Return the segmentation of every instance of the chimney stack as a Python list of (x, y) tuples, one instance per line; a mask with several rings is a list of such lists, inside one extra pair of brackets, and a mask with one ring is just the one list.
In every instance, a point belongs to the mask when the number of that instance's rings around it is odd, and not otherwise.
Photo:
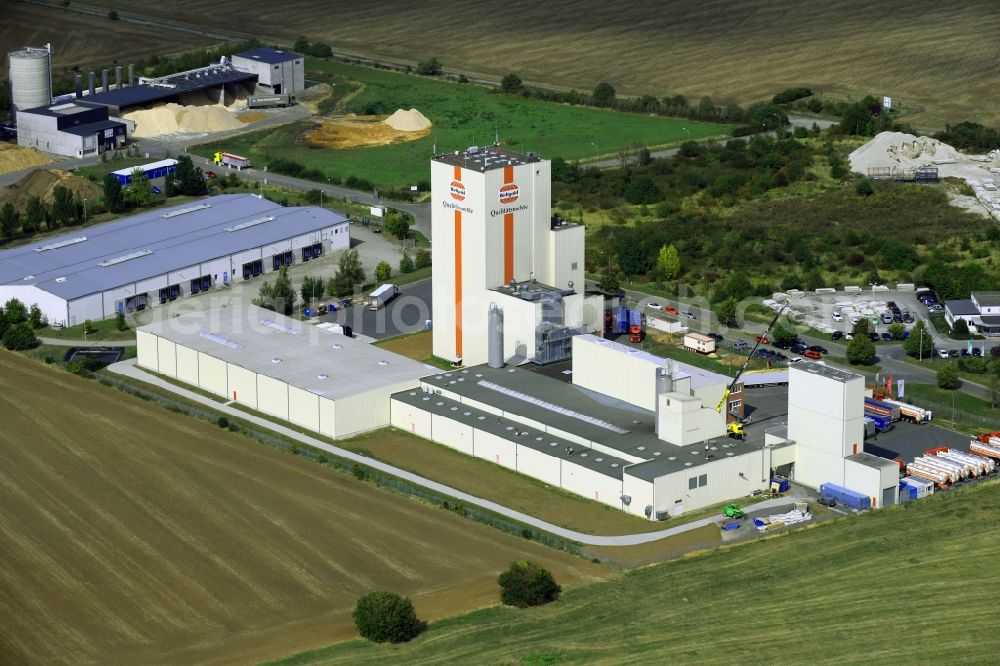
[(75, 95), (77, 99), (82, 98), (82, 90), (83, 86), (82, 79), (82, 74), (78, 73), (75, 76)]
[(115, 66), (115, 85), (116, 89), (122, 89), (122, 71), (123, 71), (121, 66)]
[(90, 71), (88, 76), (89, 88), (89, 94), (94, 95), (96, 91), (95, 86), (96, 76), (94, 71)]
[(102, 72), (102, 90), (106, 93), (110, 91), (109, 84), (109, 73), (107, 69), (103, 69)]
[(131, 87), (136, 85), (135, 72), (135, 63), (130, 63), (128, 67), (128, 73), (127, 86)]

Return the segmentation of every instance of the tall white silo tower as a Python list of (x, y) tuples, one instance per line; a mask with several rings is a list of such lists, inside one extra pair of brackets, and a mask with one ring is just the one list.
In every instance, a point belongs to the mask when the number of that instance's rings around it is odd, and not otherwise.
[(8, 67), (13, 109), (15, 114), (18, 109), (28, 109), (47, 105), (51, 102), (52, 94), (51, 71), (51, 46), (47, 44), (44, 48), (26, 47), (8, 52)]

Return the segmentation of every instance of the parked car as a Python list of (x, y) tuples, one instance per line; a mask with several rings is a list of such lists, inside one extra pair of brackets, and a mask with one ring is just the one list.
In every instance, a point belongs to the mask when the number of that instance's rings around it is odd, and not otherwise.
[(834, 312), (832, 315), (833, 321), (838, 322), (842, 322), (843, 318), (842, 314), (838, 312)]
[(794, 356), (789, 359), (788, 362), (791, 366), (791, 364), (795, 364), (800, 362), (804, 359), (798, 356)]
[(819, 352), (812, 350), (807, 349), (802, 355), (803, 357), (808, 358), (814, 360), (819, 360), (823, 357)]
[(897, 312), (893, 314), (893, 321), (898, 323), (902, 323), (903, 322), (903, 318), (902, 314)]
[(792, 345), (792, 343), (785, 341), (775, 341), (774, 346), (780, 349), (789, 349)]
[(663, 311), (667, 314), (673, 315), (677, 315), (679, 314), (677, 309), (671, 306), (665, 306)]
[(724, 340), (723, 336), (717, 333), (711, 332), (710, 332), (706, 334), (709, 338), (710, 337), (716, 341), (716, 342), (720, 342)]
[(952, 358), (957, 358), (960, 356), (960, 352), (957, 350), (953, 349), (948, 352), (949, 357)]
[(852, 333), (849, 332), (844, 334), (844, 339), (849, 341), (854, 339), (854, 337)]
[(961, 356), (964, 357), (969, 357), (972, 355), (971, 351), (967, 348), (961, 350)]
[(887, 341), (891, 341), (894, 339), (891, 333), (886, 332), (881, 334), (881, 336), (882, 340)]
[(819, 345), (813, 345), (806, 348), (808, 350), (817, 352), (823, 354), (828, 353), (827, 349)]
[(760, 342), (763, 344), (770, 344), (770, 341), (766, 336), (758, 335), (755, 337), (755, 341)]
[(938, 348), (937, 353), (940, 358), (947, 358), (949, 357), (948, 350), (944, 349), (939, 349)]
[(902, 317), (904, 323), (914, 323), (914, 320), (911, 314), (907, 311), (908, 312), (904, 312)]
[(839, 331), (834, 331), (831, 336), (831, 339), (835, 341), (838, 340), (842, 339), (844, 336), (843, 332)]
[(159, 195), (162, 193), (159, 187), (155, 186), (151, 186), (151, 193), (154, 195)]
[(647, 302), (647, 307), (656, 310), (662, 309), (660, 308), (664, 307), (660, 304), (656, 302), (649, 302), (648, 304)]
[(869, 334), (870, 339), (874, 342), (878, 342), (881, 339), (879, 334), (877, 333), (873, 332)]
[(982, 349), (978, 347), (974, 347), (972, 350), (972, 355), (976, 357), (982, 357), (983, 353)]
[(696, 319), (696, 315), (693, 313), (689, 311), (681, 311), (680, 315), (690, 319)]
[(204, 171), (204, 176), (208, 179), (215, 179), (217, 178), (217, 174), (216, 174), (212, 171), (206, 171), (205, 173)]

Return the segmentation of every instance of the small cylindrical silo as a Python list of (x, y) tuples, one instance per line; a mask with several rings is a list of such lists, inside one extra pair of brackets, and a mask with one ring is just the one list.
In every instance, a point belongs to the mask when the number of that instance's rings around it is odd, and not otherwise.
[(660, 367), (656, 368), (655, 377), (655, 393), (654, 398), (655, 410), (654, 431), (659, 435), (659, 421), (660, 403), (659, 396), (665, 393), (670, 393), (673, 389), (672, 369), (669, 364), (667, 367)]
[(121, 66), (115, 66), (115, 89), (122, 89), (122, 71), (123, 71)]
[(90, 95), (94, 95), (96, 91), (96, 75), (94, 71), (90, 71), (88, 77), (88, 89)]
[(8, 54), (8, 67), (12, 104), (15, 109), (29, 109), (48, 105), (51, 101), (51, 83), (50, 54), (47, 49), (27, 47), (13, 51)]
[(504, 364), (504, 343), (503, 312), (495, 303), (491, 303), (488, 315), (488, 365), (493, 368), (501, 368)]
[(128, 67), (128, 77), (126, 85), (130, 87), (135, 85), (136, 80), (135, 77), (135, 63), (130, 63)]
[(109, 84), (109, 73), (107, 69), (103, 69), (102, 72), (102, 89), (105, 93), (110, 91)]

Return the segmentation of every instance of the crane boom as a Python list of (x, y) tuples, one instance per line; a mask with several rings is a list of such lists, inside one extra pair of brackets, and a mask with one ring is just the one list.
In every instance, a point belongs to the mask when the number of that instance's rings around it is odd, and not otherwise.
[(717, 413), (721, 413), (723, 407), (736, 384), (747, 367), (754, 354), (762, 342), (767, 336), (775, 325), (788, 304), (787, 300), (778, 311), (764, 332), (758, 336), (756, 343), (750, 351), (741, 367), (730, 384), (724, 392), (716, 408)]

